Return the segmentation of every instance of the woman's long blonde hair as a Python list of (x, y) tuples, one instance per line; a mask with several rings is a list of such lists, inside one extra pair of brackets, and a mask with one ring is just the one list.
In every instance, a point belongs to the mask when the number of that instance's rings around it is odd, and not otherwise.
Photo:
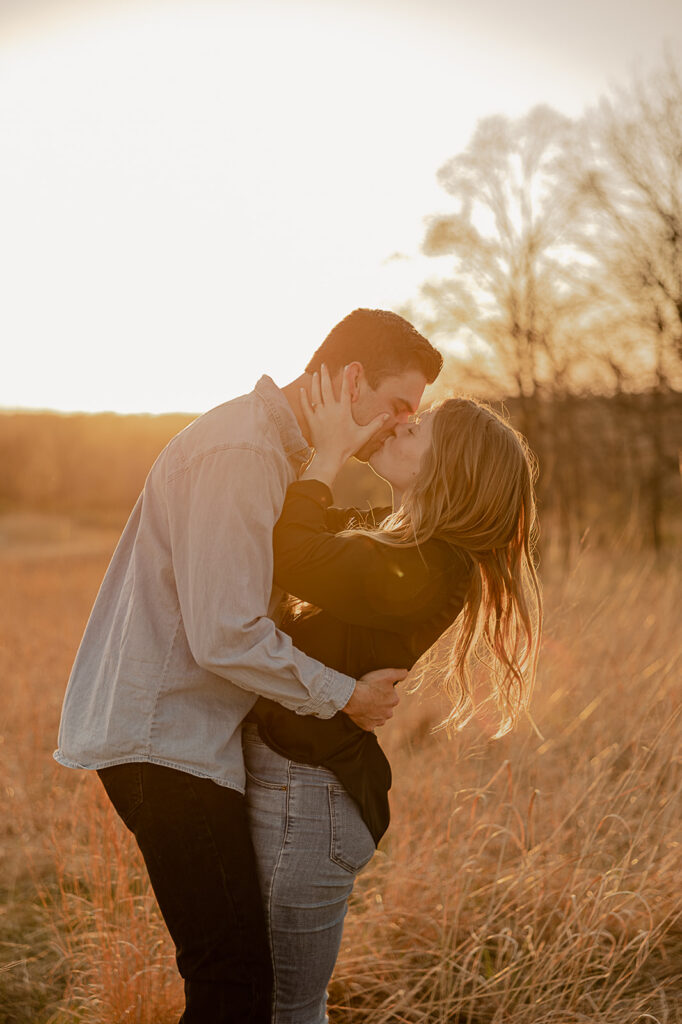
[(533, 557), (537, 530), (534, 486), (536, 462), (524, 438), (502, 416), (478, 401), (458, 397), (444, 401), (432, 409), (432, 442), (417, 476), (398, 507), (373, 534), (387, 544), (418, 545), (435, 536), (464, 550), (473, 563), (472, 577), (462, 613), (417, 665), (417, 685), (426, 679), (444, 691), (453, 706), (443, 725), (457, 729), (472, 717), (476, 706), (471, 681), (471, 663), (474, 659), (487, 665), (491, 699), (496, 703), (501, 719), (498, 736), (510, 730), (528, 705), (535, 678), (542, 618), (542, 597)]

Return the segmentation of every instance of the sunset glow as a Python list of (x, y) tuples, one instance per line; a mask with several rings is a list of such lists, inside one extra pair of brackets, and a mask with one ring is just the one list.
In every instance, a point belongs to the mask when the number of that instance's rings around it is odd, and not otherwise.
[(609, 62), (594, 41), (610, 31), (610, 18), (585, 11), (580, 34), (556, 21), (553, 45), (533, 3), (526, 3), (511, 30), (492, 1), (463, 12), (445, 3), (338, 3), (96, 2), (13, 4), (2, 7), (0, 111), (0, 272), (3, 282), (0, 327), (5, 353), (0, 388), (0, 406), (90, 410), (200, 411), (249, 389), (264, 370), (282, 384), (297, 374), (307, 355), (336, 321), (359, 304), (399, 308), (434, 270), (434, 262), (418, 254), (425, 216), (448, 207), (435, 175), (442, 162), (466, 145), (478, 118), (494, 112), (519, 115), (536, 102), (548, 102), (575, 116), (617, 76), (627, 75), (644, 41), (653, 48), (680, 26), (672, 4), (647, 5), (647, 22), (659, 24), (649, 42), (636, 34), (636, 22), (613, 6), (622, 37), (609, 39)]

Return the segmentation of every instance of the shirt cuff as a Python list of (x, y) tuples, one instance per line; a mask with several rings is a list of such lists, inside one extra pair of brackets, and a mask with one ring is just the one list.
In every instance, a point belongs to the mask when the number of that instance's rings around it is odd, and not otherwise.
[(323, 676), (324, 682), (319, 693), (295, 709), (298, 715), (314, 715), (322, 719), (327, 719), (332, 717), (348, 703), (356, 685), (355, 679), (337, 672), (325, 666)]

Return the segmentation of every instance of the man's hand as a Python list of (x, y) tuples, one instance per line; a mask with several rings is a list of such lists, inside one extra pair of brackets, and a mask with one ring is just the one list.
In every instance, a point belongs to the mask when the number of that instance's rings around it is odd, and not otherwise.
[(357, 681), (354, 691), (343, 710), (358, 726), (367, 731), (372, 731), (375, 727), (383, 725), (393, 714), (393, 710), (400, 700), (393, 684), (404, 679), (408, 673), (406, 669), (380, 669), (368, 673)]

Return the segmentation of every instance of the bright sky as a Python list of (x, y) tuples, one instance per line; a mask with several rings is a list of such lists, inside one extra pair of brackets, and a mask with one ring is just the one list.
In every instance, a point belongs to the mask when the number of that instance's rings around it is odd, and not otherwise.
[(675, 0), (581, 0), (559, 5), (538, 0), (126, 0), (0, 0), (0, 336), (2, 347), (0, 406), (71, 410), (200, 411), (250, 389), (263, 371), (282, 384), (296, 376), (331, 326), (356, 306), (400, 307), (435, 268), (419, 251), (424, 216), (451, 208), (435, 177), (440, 164), (465, 146), (479, 118), (496, 112), (518, 117), (539, 101), (575, 116), (609, 87), (656, 63), (667, 40), (672, 53), (682, 53), (682, 3)]

